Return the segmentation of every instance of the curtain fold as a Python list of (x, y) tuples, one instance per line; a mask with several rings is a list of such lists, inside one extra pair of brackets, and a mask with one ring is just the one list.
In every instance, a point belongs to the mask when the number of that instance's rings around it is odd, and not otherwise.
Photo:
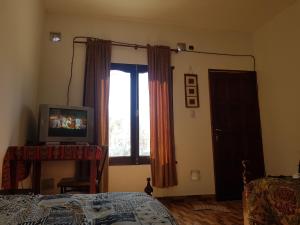
[[(83, 105), (95, 108), (94, 109), (94, 140), (95, 144), (100, 145), (104, 145), (108, 146), (108, 111), (109, 89), (110, 63), (111, 65), (111, 41), (103, 40), (99, 40), (87, 39), (86, 58), (85, 76), (84, 83), (84, 90)], [(104, 167), (100, 189), (104, 192), (108, 192), (108, 153), (107, 156)], [(77, 171), (85, 174), (79, 175), (84, 178), (89, 171), (88, 166), (82, 164), (81, 169)]]
[(148, 64), (149, 84), (150, 106), (150, 156), (151, 166), (152, 182), (153, 186), (163, 188), (177, 185), (177, 177), (175, 151), (174, 138), (173, 115), (173, 108), (172, 99), (173, 91), (171, 63), (171, 55), (170, 48), (165, 46), (148, 46)]

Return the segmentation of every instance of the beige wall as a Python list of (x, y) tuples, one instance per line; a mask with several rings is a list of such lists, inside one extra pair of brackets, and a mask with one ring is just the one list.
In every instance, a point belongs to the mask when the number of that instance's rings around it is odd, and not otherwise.
[[(188, 31), (178, 27), (168, 27), (145, 24), (110, 21), (105, 21), (76, 17), (52, 15), (47, 15), (43, 50), (44, 56), (42, 73), (40, 78), (39, 103), (65, 104), (66, 98), (67, 83), (70, 71), (70, 67), (72, 40), (73, 36), (92, 36), (119, 41), (144, 44), (162, 44), (175, 47), (177, 42), (183, 41), (194, 45), (196, 49), (215, 51), (239, 53), (252, 53), (251, 36), (244, 33), (226, 32)], [(175, 67), (174, 74), (174, 101), (176, 153), (178, 162), (178, 168), (179, 186), (163, 190), (155, 190), (155, 195), (181, 195), (210, 194), (214, 193), (214, 182), (212, 152), (210, 120), (210, 112), (208, 86), (208, 68), (223, 69), (232, 69), (249, 70), (253, 68), (251, 59), (201, 55), (184, 53), (174, 54), (172, 56), (172, 63)], [(110, 166), (109, 191), (143, 191), (146, 183), (146, 177), (150, 176), (150, 165), (142, 166)], [(83, 82), (85, 51), (84, 45), (76, 45), (76, 49), (74, 69), (74, 77), (71, 89), (71, 105), (81, 105)], [(195, 109), (196, 117), (191, 117), (191, 110), (185, 108), (184, 95), (184, 73), (198, 73), (200, 100), (201, 108)], [(125, 48), (113, 47), (112, 61), (121, 63), (146, 64), (147, 58), (145, 50), (136, 50)], [(74, 171), (72, 169), (73, 163), (62, 163), (52, 162), (43, 165), (43, 177), (55, 177), (56, 181), (61, 177), (68, 175), (72, 176)], [(49, 31), (57, 31), (62, 32), (63, 39), (60, 43), (54, 44), (48, 41)], [(201, 177), (200, 181), (191, 181), (190, 174), (191, 169), (200, 169)]]
[(41, 4), (39, 0), (30, 0), (26, 1), (12, 0), (2, 0), (0, 3), (0, 43), (0, 102), (1, 107), (0, 114), (1, 121), (0, 132), (0, 174), (1, 176), (3, 158), (7, 148), (10, 145), (20, 145), (25, 143), (26, 139), (30, 139), (32, 135), (32, 131), (31, 127), (34, 123), (34, 116), (36, 112), (37, 94), (37, 85), (40, 63), (40, 45), (42, 31), (43, 19), (43, 12)]
[[(66, 89), (70, 68), (72, 38), (77, 35), (92, 36), (135, 43), (163, 44), (175, 47), (177, 42), (183, 41), (193, 45), (200, 50), (242, 53), (252, 53), (253, 43), (257, 60), (257, 65), (264, 148), (267, 173), (275, 175), (295, 173), (300, 155), (300, 134), (298, 130), (300, 126), (300, 107), (298, 103), (300, 78), (298, 70), (300, 46), (300, 31), (297, 25), (300, 20), (300, 5), (299, 1), (255, 32), (253, 42), (249, 34), (232, 32), (189, 31), (179, 27), (155, 26), (150, 24), (134, 23), (67, 16), (47, 15), (45, 27), (43, 30), (43, 11), (39, 0), (18, 1), (14, 0), (0, 0), (0, 26), (1, 30), (0, 41), (0, 100), (1, 108), (0, 115), (2, 119), (0, 129), (0, 175), (2, 168), (2, 162), (7, 146), (21, 144), (32, 134), (31, 128), (36, 114), (36, 99), (38, 95), (38, 103), (65, 104)], [(172, 56), (172, 63), (175, 67), (174, 76), (174, 102), (176, 151), (178, 166), (179, 186), (167, 189), (154, 191), (157, 196), (175, 195), (214, 194), (214, 185), (208, 88), (208, 68), (249, 70), (253, 68), (249, 59), (179, 53)], [(150, 166), (111, 166), (109, 191), (142, 191), (145, 185), (145, 180), (150, 174)], [(190, 110), (184, 107), (184, 97), (183, 74), (189, 72), (198, 73), (200, 100), (201, 108), (195, 109), (196, 117), (192, 119)], [(76, 45), (74, 76), (71, 91), (71, 105), (81, 105), (84, 67), (84, 46)], [(113, 62), (145, 64), (147, 59), (145, 50), (125, 49), (113, 47)], [(62, 177), (73, 175), (73, 162), (51, 162), (43, 165), (43, 178), (55, 177), (56, 181)], [(49, 31), (60, 31), (63, 35), (63, 41), (55, 45), (48, 40)], [(191, 181), (190, 172), (193, 168), (201, 171), (201, 181)], [(42, 72), (39, 79), (40, 55), (40, 32), (44, 30), (42, 50)]]
[(263, 136), (265, 158), (267, 173), (274, 175), (284, 174), (289, 175), (297, 172), (298, 164), (300, 157), (300, 134), (299, 130), (300, 124), (300, 103), (299, 105), (300, 90), (299, 86), (300, 82), (299, 64), (300, 40), (300, 31), (299, 27), (300, 15), (300, 2), (293, 5), (255, 32), (254, 37), (255, 54), (257, 58), (257, 68), (259, 83), (259, 91)]

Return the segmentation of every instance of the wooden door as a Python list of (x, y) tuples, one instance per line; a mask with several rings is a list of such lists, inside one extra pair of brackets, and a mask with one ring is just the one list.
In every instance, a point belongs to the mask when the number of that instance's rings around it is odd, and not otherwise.
[(264, 176), (264, 164), (260, 120), (257, 87), (256, 72), (250, 71), (237, 71), (209, 70), (210, 92), (211, 107), (212, 127), (214, 162), (216, 196), (217, 200), (228, 200), (241, 199), (243, 189), (242, 174), (242, 160), (249, 160), (251, 164), (253, 178)]

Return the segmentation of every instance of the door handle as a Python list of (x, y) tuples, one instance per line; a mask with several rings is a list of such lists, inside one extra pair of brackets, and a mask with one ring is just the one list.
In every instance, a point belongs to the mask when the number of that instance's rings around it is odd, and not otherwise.
[(223, 130), (219, 129), (215, 129), (216, 132), (223, 132)]

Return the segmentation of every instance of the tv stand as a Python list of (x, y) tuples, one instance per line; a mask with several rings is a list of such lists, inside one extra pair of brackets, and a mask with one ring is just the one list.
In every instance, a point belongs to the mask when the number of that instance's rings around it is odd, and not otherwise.
[(89, 193), (96, 193), (96, 188), (97, 166), (101, 160), (105, 160), (105, 153), (103, 147), (94, 145), (84, 146), (86, 145), (56, 145), (58, 146), (50, 145), (45, 145), (41, 146), (12, 146), (8, 147), (8, 148), (3, 161), (2, 182), (2, 186), (5, 190), (18, 188), (18, 182), (24, 179), (30, 174), (24, 176), (25, 164), (28, 160), (33, 163), (32, 182), (32, 188), (35, 194), (40, 194), (40, 189), (41, 163), (43, 161), (79, 160), (90, 161), (90, 188)]
[(86, 142), (46, 142), (45, 145), (49, 146), (53, 145), (57, 146), (55, 145), (76, 145), (85, 146), (89, 146), (90, 144)]

